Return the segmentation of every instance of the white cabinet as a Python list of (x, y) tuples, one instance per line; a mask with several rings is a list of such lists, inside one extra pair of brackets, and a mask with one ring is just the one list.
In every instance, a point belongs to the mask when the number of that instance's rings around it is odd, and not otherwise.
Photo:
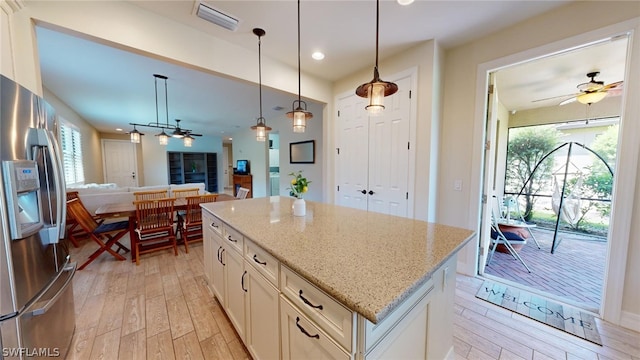
[(336, 142), (337, 151), (336, 156), (336, 204), (366, 210), (404, 217), (409, 216), (409, 198), (410, 173), (410, 160), (415, 152), (410, 143), (411, 139), (412, 120), (410, 91), (413, 78), (409, 75), (393, 80), (398, 84), (399, 92), (384, 100), (386, 108), (381, 115), (369, 117), (365, 109), (366, 100), (353, 94), (338, 99), (337, 104), (338, 112)]
[(245, 339), (245, 311), (244, 307), (245, 293), (247, 290), (245, 286), (245, 279), (246, 273), (244, 269), (244, 261), (242, 255), (235, 250), (226, 246), (223, 254), (223, 258), (225, 266), (225, 287), (226, 299), (224, 308), (231, 322), (236, 329), (240, 338)]
[(245, 294), (245, 310), (246, 318), (245, 345), (254, 359), (280, 359), (279, 316), (279, 290), (268, 281), (251, 265), (245, 263), (246, 274), (245, 277), (245, 286), (247, 290)]

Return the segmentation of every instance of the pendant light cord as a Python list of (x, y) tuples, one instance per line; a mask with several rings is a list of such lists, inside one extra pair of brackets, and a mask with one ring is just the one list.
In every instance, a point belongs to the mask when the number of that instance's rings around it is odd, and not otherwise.
[(301, 72), (300, 67), (301, 69), (300, 50), (300, 0), (298, 0), (298, 35), (298, 77), (299, 99), (298, 97), (299, 105), (297, 106), (300, 106), (301, 98)]
[(379, 0), (377, 0), (376, 13), (376, 52), (375, 67), (377, 70), (378, 66), (378, 51), (379, 53), (378, 47), (379, 39), (378, 41), (379, 35)]
[(156, 111), (156, 125), (159, 126), (159, 114), (158, 99), (157, 82), (157, 77), (155, 77), (155, 93)]
[(165, 103), (166, 119), (166, 123), (167, 127), (169, 127), (168, 116), (168, 91), (167, 84), (167, 80), (165, 77), (164, 81), (165, 89)]
[(261, 36), (258, 36), (259, 59), (259, 94), (260, 114), (260, 118), (263, 118), (262, 109), (262, 94), (261, 75)]

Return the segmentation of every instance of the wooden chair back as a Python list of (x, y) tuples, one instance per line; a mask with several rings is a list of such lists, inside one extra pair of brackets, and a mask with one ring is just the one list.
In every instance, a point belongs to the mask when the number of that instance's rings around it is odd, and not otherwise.
[(161, 199), (142, 200), (134, 201), (136, 208), (137, 231), (143, 235), (147, 233), (165, 231), (169, 229), (173, 232), (173, 222), (175, 198), (159, 198)]
[(66, 200), (69, 201), (74, 199), (79, 198), (78, 191), (67, 191), (66, 194)]
[(173, 197), (178, 198), (186, 198), (191, 196), (195, 196), (199, 195), (199, 188), (189, 188), (185, 189), (177, 189), (172, 191)]
[(189, 226), (202, 223), (201, 209), (200, 204), (205, 203), (215, 202), (218, 194), (203, 194), (205, 195), (191, 196), (186, 198), (187, 202), (187, 207), (186, 212), (184, 218), (184, 225)]
[(168, 190), (149, 190), (151, 191), (146, 191), (134, 192), (133, 194), (136, 201), (145, 200), (168, 198)]

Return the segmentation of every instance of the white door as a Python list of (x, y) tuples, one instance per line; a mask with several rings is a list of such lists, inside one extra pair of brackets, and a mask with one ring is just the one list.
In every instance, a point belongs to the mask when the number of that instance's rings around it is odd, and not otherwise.
[(410, 100), (409, 96), (410, 78), (406, 77), (396, 81), (399, 89), (397, 93), (385, 100), (385, 109), (382, 116), (370, 117), (369, 124), (369, 143), (368, 202), (369, 211), (405, 217), (408, 211), (408, 194), (410, 115)]
[(353, 95), (338, 100), (338, 114), (340, 135), (338, 145), (338, 155), (336, 159), (337, 169), (337, 178), (338, 189), (336, 200), (338, 205), (367, 210), (368, 166), (368, 116), (364, 109), (365, 103), (364, 99)]
[(229, 174), (229, 149), (227, 146), (223, 146), (222, 166), (224, 173), (224, 177), (223, 175), (224, 181), (224, 188), (228, 188), (231, 187), (229, 179), (230, 179)]
[(411, 109), (411, 100), (409, 92), (411, 88), (411, 75), (394, 81), (399, 85), (399, 92), (384, 100), (386, 108), (381, 116), (369, 117), (365, 109), (366, 100), (355, 95), (349, 95), (339, 99), (337, 103), (338, 113), (338, 127), (336, 163), (336, 203), (339, 205), (400, 216), (408, 216), (408, 199)]
[(102, 139), (103, 155), (104, 183), (114, 183), (121, 187), (127, 187), (138, 186), (137, 162), (136, 145), (130, 141)]

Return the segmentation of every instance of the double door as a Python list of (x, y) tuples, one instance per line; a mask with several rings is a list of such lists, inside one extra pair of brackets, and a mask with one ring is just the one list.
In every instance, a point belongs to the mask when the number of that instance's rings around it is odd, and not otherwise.
[(385, 100), (385, 110), (379, 116), (369, 116), (365, 108), (367, 100), (352, 94), (338, 99), (338, 112), (336, 162), (336, 203), (339, 205), (404, 217), (409, 216), (409, 161), (413, 150), (411, 146), (411, 76), (406, 76), (394, 81), (398, 84), (399, 91)]

